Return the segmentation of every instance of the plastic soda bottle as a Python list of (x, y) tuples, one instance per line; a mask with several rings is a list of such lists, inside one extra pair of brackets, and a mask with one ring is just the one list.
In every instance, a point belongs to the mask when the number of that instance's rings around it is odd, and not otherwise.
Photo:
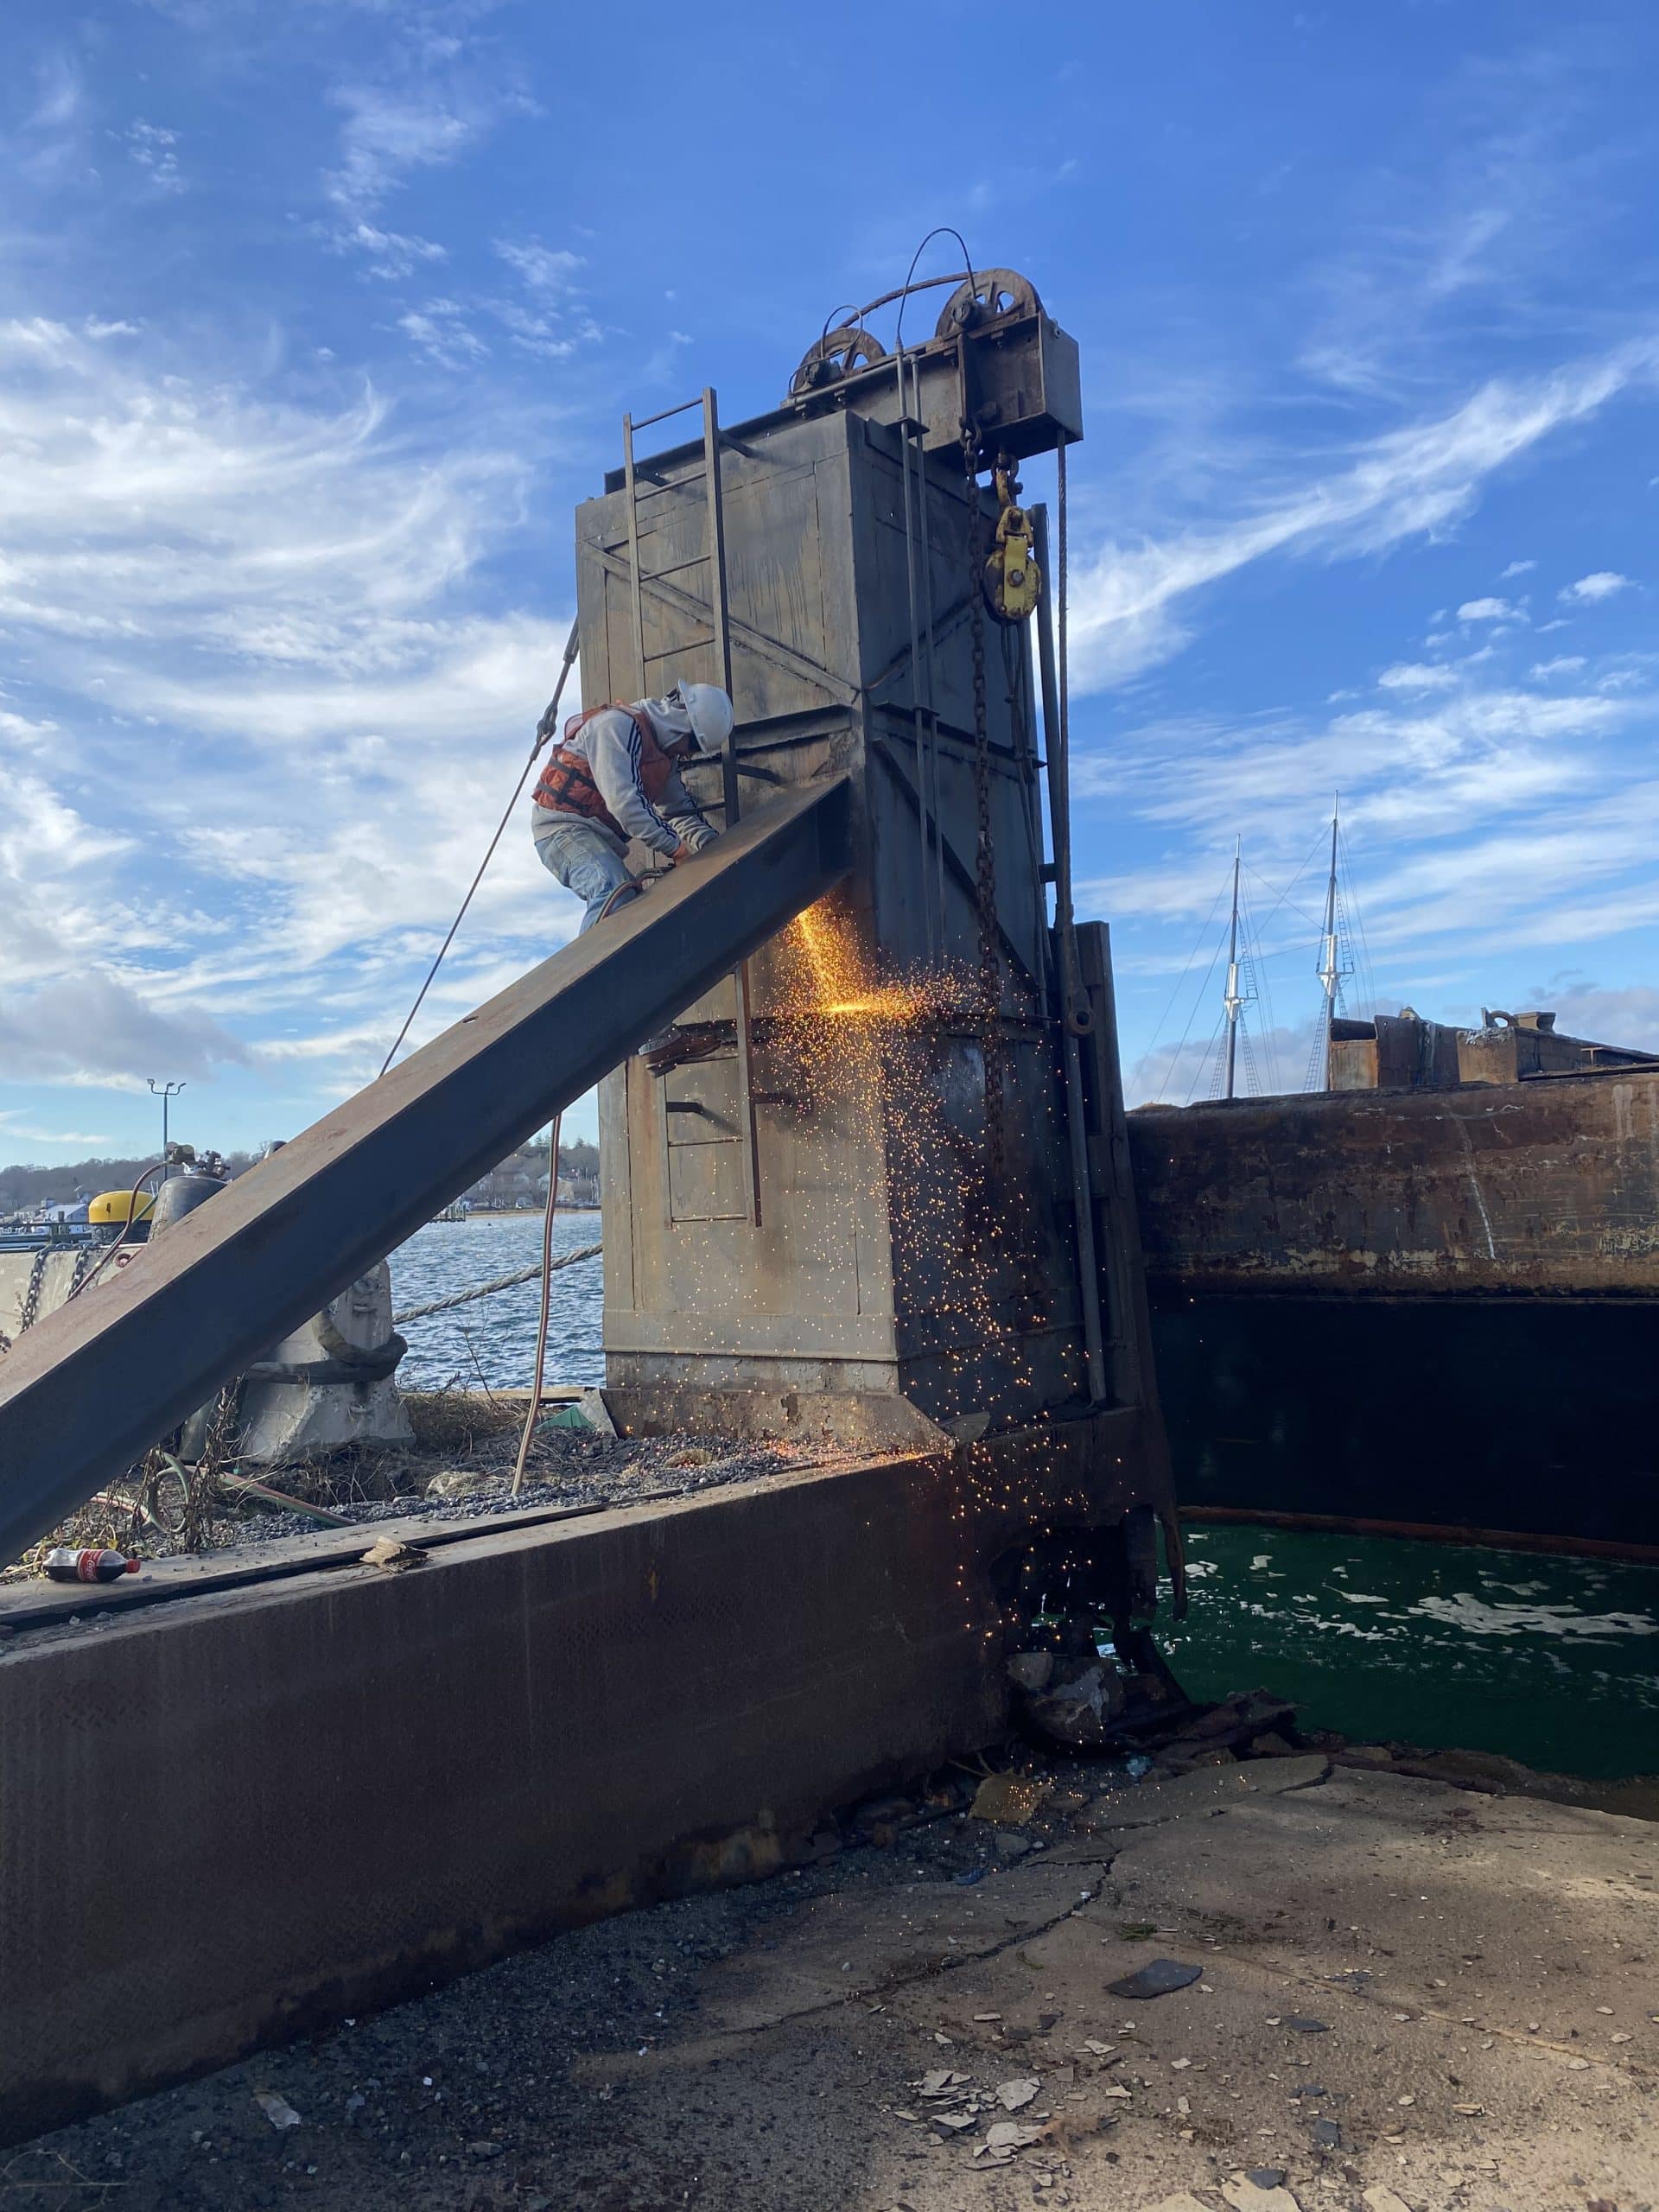
[(138, 1572), (141, 1562), (137, 1557), (129, 1557), (116, 1550), (91, 1548), (78, 1550), (70, 1547), (55, 1547), (48, 1555), (44, 1563), (47, 1575), (60, 1581), (111, 1582), (125, 1573)]

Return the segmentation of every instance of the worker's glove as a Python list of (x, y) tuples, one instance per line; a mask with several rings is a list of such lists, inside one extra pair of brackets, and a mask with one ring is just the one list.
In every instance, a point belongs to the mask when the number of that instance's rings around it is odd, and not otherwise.
[(695, 857), (696, 849), (687, 843), (682, 842), (676, 849), (671, 857), (672, 865), (677, 866)]

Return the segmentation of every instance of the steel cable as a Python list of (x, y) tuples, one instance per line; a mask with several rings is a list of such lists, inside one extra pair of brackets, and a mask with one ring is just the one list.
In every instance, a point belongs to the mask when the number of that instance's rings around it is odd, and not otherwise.
[[(395, 1327), (493, 1295), (541, 1277), (544, 1272), (542, 1263), (538, 1262), (510, 1274), (394, 1314), (392, 1319)], [(601, 1255), (603, 1245), (596, 1243), (560, 1255), (551, 1262), (552, 1271), (558, 1271)]]
[(378, 1074), (384, 1077), (403, 1043), (469, 907), (520, 798), (538, 754), (553, 734), (557, 709), (578, 648), (578, 623), (573, 620), (554, 695), (537, 724), (536, 737), (510, 799), (448, 931)]

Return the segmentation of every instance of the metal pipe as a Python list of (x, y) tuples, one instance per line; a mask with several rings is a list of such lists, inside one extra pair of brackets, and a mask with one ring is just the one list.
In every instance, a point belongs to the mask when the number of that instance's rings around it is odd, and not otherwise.
[[(720, 434), (715, 390), (707, 386), (702, 393), (705, 493), (708, 510), (710, 578), (709, 607), (721, 686), (732, 698), (734, 677), (728, 610)], [(760, 1190), (758, 1132), (753, 1107), (753, 1079), (751, 986), (747, 962), (734, 970), (739, 1103), (744, 1128), (743, 1160), (747, 1212), (752, 1226), (760, 1226)], [(728, 833), (741, 819), (741, 800), (735, 718), (722, 750), (723, 827)]]
[[(1109, 1395), (1104, 1354), (1097, 1255), (1077, 1034), (1070, 1016), (1079, 991), (1073, 942), (1069, 851), (1069, 798), (1065, 782), (1065, 748), (1059, 739), (1060, 722), (1054, 641), (1049, 617), (1050, 596), (1045, 590), (1039, 605), (1039, 651), (1052, 840), (1055, 856), (1056, 914), (1054, 929), (1061, 987), (1061, 1017), (1071, 1171), (1077, 1227), (1078, 1267), (1090, 1392), (1093, 1402), (1104, 1403)], [(1033, 509), (1034, 543), (1040, 574), (1049, 576), (1046, 509), (1039, 505)]]
[[(934, 824), (938, 940), (942, 962), (946, 951), (946, 925), (944, 895), (944, 865), (938, 784), (938, 705), (930, 512), (928, 501), (928, 459), (925, 443), (918, 442), (916, 449), (918, 474), (918, 510), (922, 567), (922, 620), (926, 663), (926, 693), (928, 713), (928, 779), (918, 786)], [(920, 410), (919, 365), (912, 353), (911, 359), (912, 398), (917, 410)], [(970, 588), (977, 588), (977, 579), (970, 579)], [(905, 412), (901, 389), (901, 415)]]
[(901, 481), (908, 623), (911, 710), (916, 758), (917, 789), (925, 798), (918, 810), (920, 862), (918, 879), (922, 910), (924, 955), (930, 967), (933, 960), (932, 911), (929, 895), (929, 814), (925, 800), (926, 776), (921, 686), (921, 640), (915, 561), (915, 523), (912, 480), (912, 449), (907, 427), (905, 400), (905, 354), (901, 348), (897, 356), (899, 419), (898, 428)]
[(633, 444), (633, 422), (630, 414), (623, 417), (624, 475), (627, 512), (627, 525), (632, 622), (639, 673), (639, 695), (644, 696), (648, 690), (645, 670), (636, 475)]
[[(1069, 794), (1066, 789), (1065, 753), (1058, 743), (1059, 714), (1054, 638), (1050, 616), (1050, 594), (1044, 589), (1038, 606), (1039, 661), (1052, 850), (1054, 857), (1055, 919), (1061, 990), (1060, 1017), (1065, 1021), (1078, 993), (1071, 928), (1069, 842)], [(1032, 507), (1034, 551), (1040, 575), (1046, 581), (1051, 575), (1046, 505), (1039, 504)]]

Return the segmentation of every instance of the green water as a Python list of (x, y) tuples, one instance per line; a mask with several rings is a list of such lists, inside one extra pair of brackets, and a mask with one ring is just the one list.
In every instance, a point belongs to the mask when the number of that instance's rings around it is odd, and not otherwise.
[(1351, 1738), (1497, 1751), (1538, 1768), (1600, 1778), (1659, 1773), (1659, 1568), (1389, 1539), (1299, 1533), (1243, 1525), (1186, 1530), (1192, 1602), (1186, 1624), (1162, 1639), (1185, 1688), (1199, 1696), (1263, 1686), (1296, 1703), (1303, 1725), (1338, 1730)]

